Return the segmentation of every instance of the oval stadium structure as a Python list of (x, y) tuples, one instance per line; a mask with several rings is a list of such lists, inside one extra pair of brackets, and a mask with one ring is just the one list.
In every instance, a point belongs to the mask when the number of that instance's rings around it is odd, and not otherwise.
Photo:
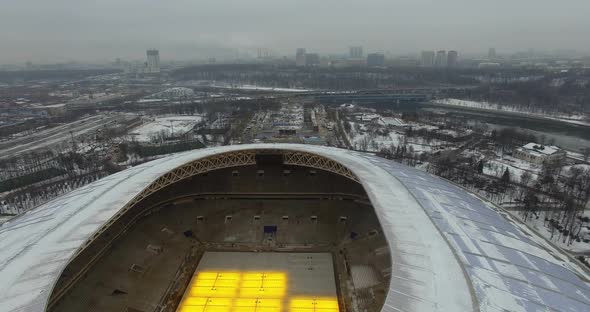
[(323, 311), (450, 311), (590, 311), (590, 284), (588, 271), (578, 262), (503, 211), (457, 186), (424, 172), (369, 154), (325, 147), (291, 144), (255, 144), (219, 147), (179, 153), (122, 171), (64, 195), (5, 223), (0, 226), (0, 311)]

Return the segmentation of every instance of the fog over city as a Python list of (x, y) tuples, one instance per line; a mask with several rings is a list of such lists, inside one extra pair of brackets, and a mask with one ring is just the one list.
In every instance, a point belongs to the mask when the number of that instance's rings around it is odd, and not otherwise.
[(244, 312), (416, 312), (545, 311), (590, 312), (590, 0), (0, 0), (0, 312), (184, 312), (193, 311)]
[(438, 1), (430, 0), (310, 0), (288, 1), (264, 0), (229, 0), (207, 1), (183, 0), (170, 1), (142, 0), (105, 0), (93, 2), (74, 0), (28, 0), (12, 1), (4, 0), (0, 12), (0, 63), (87, 61), (107, 61), (116, 57), (141, 59), (146, 48), (158, 48), (170, 59), (192, 59), (202, 57), (227, 57), (242, 53), (253, 53), (258, 48), (267, 48), (280, 55), (291, 55), (296, 47), (304, 46), (319, 53), (344, 53), (350, 45), (361, 45), (372, 51), (389, 52), (396, 54), (415, 53), (422, 49), (457, 49), (467, 53), (482, 53), (492, 46), (507, 52), (531, 49), (550, 51), (555, 50), (574, 50), (585, 52), (590, 50), (590, 43), (585, 32), (590, 28), (590, 2), (586, 0), (572, 0), (561, 2), (549, 0), (489, 1), (457, 0)]

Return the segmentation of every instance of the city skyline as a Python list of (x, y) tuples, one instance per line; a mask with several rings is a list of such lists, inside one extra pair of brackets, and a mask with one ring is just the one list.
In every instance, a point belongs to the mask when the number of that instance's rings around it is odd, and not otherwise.
[[(475, 53), (485, 54), (490, 46), (506, 53), (535, 49), (541, 51), (565, 49), (588, 53), (590, 48), (585, 32), (590, 26), (585, 13), (590, 10), (590, 3), (582, 0), (573, 0), (564, 5), (547, 0), (537, 1), (525, 0), (514, 3), (503, 0), (498, 3), (473, 3), (466, 0), (452, 0), (442, 3), (427, 1), (396, 1), (374, 0), (365, 3), (350, 1), (339, 2), (335, 10), (333, 0), (319, 3), (307, 0), (279, 5), (269, 0), (256, 0), (245, 3), (233, 0), (224, 0), (213, 3), (200, 3), (184, 0), (175, 3), (155, 2), (146, 7), (140, 0), (107, 0), (92, 4), (66, 0), (51, 1), (29, 0), (4, 5), (0, 15), (1, 25), (0, 38), (3, 48), (0, 63), (91, 61), (104, 61), (120, 57), (126, 59), (139, 58), (141, 51), (154, 47), (166, 53), (168, 59), (183, 60), (216, 56), (222, 58), (253, 51), (261, 47), (272, 48), (278, 55), (291, 55), (293, 50), (300, 46), (306, 46), (321, 54), (341, 53), (354, 45), (363, 46), (366, 54), (371, 52), (405, 54), (433, 48), (437, 50), (456, 49), (464, 55)], [(511, 7), (510, 11), (501, 10), (503, 2)]]
[[(497, 61), (507, 64), (520, 61), (527, 62), (536, 60), (543, 61), (569, 60), (587, 62), (590, 58), (590, 54), (581, 54), (576, 51), (566, 50), (545, 51), (532, 49), (513, 52), (495, 52), (495, 48), (489, 48), (485, 51), (480, 51), (476, 53), (470, 53), (452, 48), (446, 50), (426, 49), (404, 53), (395, 53), (391, 51), (373, 50), (369, 49), (365, 51), (363, 46), (353, 46), (362, 50), (362, 57), (353, 57), (350, 53), (351, 47), (345, 47), (341, 51), (331, 52), (320, 52), (316, 49), (298, 48), (293, 51), (284, 53), (277, 53), (268, 48), (257, 48), (251, 51), (239, 51), (235, 50), (230, 53), (229, 58), (210, 53), (204, 56), (193, 55), (193, 57), (185, 59), (178, 59), (169, 55), (169, 50), (164, 49), (165, 57), (160, 63), (159, 49), (148, 49), (135, 51), (134, 55), (128, 58), (117, 55), (111, 58), (106, 56), (101, 59), (88, 61), (76, 59), (61, 62), (57, 61), (35, 62), (28, 60), (24, 62), (8, 63), (0, 63), (4, 69), (36, 69), (43, 68), (48, 69), (57, 66), (101, 66), (132, 67), (136, 69), (145, 67), (144, 72), (160, 72), (160, 64), (174, 64), (211, 63), (211, 59), (222, 63), (259, 62), (292, 62), (297, 66), (306, 66), (305, 57), (312, 54), (326, 61), (359, 61), (366, 64), (369, 57), (383, 57), (385, 61), (408, 60), (413, 60), (417, 66), (428, 67), (447, 67), (447, 65), (456, 66), (465, 61), (476, 62)], [(155, 57), (146, 56), (146, 51), (153, 51), (157, 53)], [(440, 51), (451, 54), (438, 55)], [(493, 57), (489, 52), (494, 50)], [(431, 57), (431, 62), (427, 59)], [(153, 66), (156, 61), (157, 66)]]

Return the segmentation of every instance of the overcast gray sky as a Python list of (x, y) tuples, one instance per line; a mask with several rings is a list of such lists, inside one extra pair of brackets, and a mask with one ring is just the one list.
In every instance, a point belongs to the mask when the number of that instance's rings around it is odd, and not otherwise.
[(215, 51), (210, 48), (235, 48), (244, 51), (254, 51), (259, 47), (270, 48), (280, 55), (294, 54), (294, 48), (301, 47), (321, 53), (344, 53), (350, 45), (363, 45), (366, 51), (404, 53), (426, 49), (456, 49), (464, 53), (486, 52), (488, 47), (496, 47), (499, 52), (534, 48), (539, 50), (568, 49), (590, 51), (590, 0), (293, 0), (95, 0), (0, 0), (0, 63), (22, 62), (105, 61), (120, 57), (124, 59), (143, 59), (146, 48), (159, 48), (162, 59), (193, 59), (210, 56)]

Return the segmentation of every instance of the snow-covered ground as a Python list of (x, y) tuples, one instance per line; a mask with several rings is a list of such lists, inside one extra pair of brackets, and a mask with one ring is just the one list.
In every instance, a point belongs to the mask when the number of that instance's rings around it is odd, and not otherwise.
[[(569, 237), (562, 235), (555, 228), (553, 231), (553, 236), (548, 222), (545, 222), (546, 213), (540, 212), (538, 218), (534, 217), (527, 220), (527, 224), (538, 232), (544, 237), (550, 240), (555, 244), (564, 249), (574, 252), (586, 252), (590, 251), (590, 244), (583, 241), (590, 239), (590, 229), (588, 228), (590, 224), (583, 224), (579, 232), (580, 240), (579, 242), (575, 240), (570, 242)], [(576, 234), (579, 228), (577, 227), (574, 230)], [(586, 212), (587, 216), (590, 213)]]
[(583, 170), (590, 171), (590, 164), (577, 164), (573, 165), (569, 165), (563, 166), (560, 172), (560, 175), (564, 177), (569, 177), (571, 176), (571, 172), (570, 170), (574, 168)]
[(418, 153), (429, 153), (439, 149), (443, 146), (448, 145), (448, 142), (437, 140), (426, 141), (425, 139), (418, 137), (406, 138), (404, 134), (391, 130), (387, 135), (383, 136), (371, 132), (367, 124), (349, 121), (351, 125), (351, 132), (346, 134), (353, 148), (360, 150), (363, 150), (366, 145), (366, 151), (379, 151), (382, 149), (389, 149), (393, 145), (394, 147), (403, 146), (405, 141), (409, 150)]
[(567, 155), (567, 158), (570, 158), (575, 159), (580, 161), (584, 161), (584, 157), (582, 153), (579, 153), (570, 151), (566, 151)]
[(153, 118), (146, 118), (143, 124), (130, 132), (130, 139), (141, 142), (148, 142), (159, 135), (163, 133), (167, 136), (171, 135), (181, 135), (193, 129), (196, 124), (203, 120), (203, 117), (199, 115), (190, 116), (184, 115), (175, 115), (173, 116), (161, 116)]
[(136, 102), (141, 104), (150, 103), (155, 103), (167, 101), (165, 99), (153, 98), (148, 98), (150, 99), (143, 98), (145, 99), (140, 99)]
[(472, 101), (448, 98), (448, 99), (433, 100), (434, 103), (454, 106), (474, 108), (497, 111), (507, 112), (531, 115), (538, 117), (541, 117), (549, 119), (557, 120), (574, 124), (585, 125), (590, 125), (590, 121), (587, 121), (585, 116), (581, 114), (572, 115), (562, 114), (552, 112), (534, 111), (527, 111), (516, 107), (494, 103)]
[[(500, 178), (507, 167), (509, 171), (511, 181), (520, 182), (521, 175), (525, 172), (529, 172), (532, 176), (532, 180), (536, 180), (542, 172), (542, 166), (533, 164), (523, 160), (506, 155), (501, 158), (491, 160), (487, 160), (484, 166), (484, 174), (494, 176)], [(586, 164), (577, 164), (573, 165), (563, 166), (560, 174), (563, 176), (568, 176), (570, 168), (579, 168), (583, 170), (590, 170), (590, 165)]]
[(533, 180), (537, 179), (542, 169), (541, 167), (530, 163), (523, 160), (517, 159), (513, 157), (505, 155), (503, 158), (494, 160), (488, 160), (484, 166), (483, 174), (494, 176), (500, 178), (503, 174), (507, 167), (510, 173), (510, 177), (511, 181), (520, 182), (521, 175), (525, 172), (529, 172), (532, 176)]
[(1, 215), (0, 216), (0, 224), (1, 224), (13, 218), (15, 216)]
[(288, 92), (305, 92), (312, 91), (308, 89), (288, 88), (280, 88), (260, 86), (250, 85), (246, 84), (242, 85), (233, 85), (227, 84), (215, 83), (210, 85), (211, 87), (228, 89), (251, 90), (265, 91)]

